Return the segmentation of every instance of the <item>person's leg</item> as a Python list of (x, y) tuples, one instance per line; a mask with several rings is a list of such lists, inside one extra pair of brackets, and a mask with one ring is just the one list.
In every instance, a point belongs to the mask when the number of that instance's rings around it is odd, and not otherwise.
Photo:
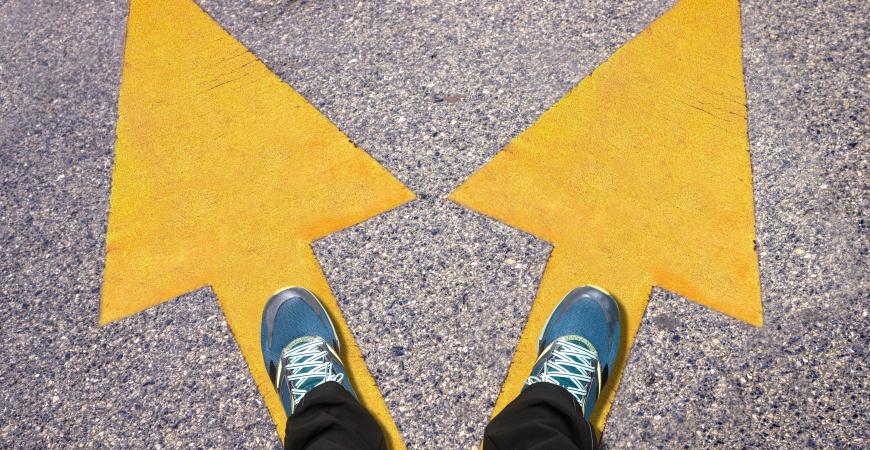
[(312, 293), (302, 288), (295, 287), (281, 290), (270, 298), (264, 310), (261, 328), (261, 343), (266, 369), (277, 391), (288, 418), (285, 440), (285, 449), (386, 449), (384, 434), (374, 418), (358, 401), (339, 357), (340, 345), (336, 332), (326, 310)]
[(333, 382), (326, 382), (308, 392), (299, 404), (297, 409), (287, 420), (284, 445), (286, 449), (346, 449), (350, 448), (373, 449), (385, 449), (386, 445), (383, 433), (372, 415), (340, 384)]
[(521, 394), (493, 419), (485, 431), (484, 449), (592, 449), (596, 446), (594, 433), (588, 421), (617, 356), (620, 344), (620, 317), (617, 302), (606, 291), (595, 287), (581, 287), (570, 292), (556, 308), (544, 328), (539, 344), (539, 357)]
[(500, 413), (494, 418), (486, 428), (483, 446), (485, 450), (494, 449), (577, 449), (590, 450), (595, 447), (595, 439), (593, 429), (584, 418), (580, 409), (573, 397), (563, 388), (547, 383), (536, 383), (526, 389)]

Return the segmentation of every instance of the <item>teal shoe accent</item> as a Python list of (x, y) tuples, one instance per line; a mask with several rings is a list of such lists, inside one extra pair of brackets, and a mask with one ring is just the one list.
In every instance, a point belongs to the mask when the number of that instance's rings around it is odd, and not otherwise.
[(575, 399), (581, 408), (587, 421), (593, 411), (601, 390), (613, 368), (620, 346), (620, 316), (617, 302), (611, 295), (602, 289), (590, 285), (573, 289), (554, 310), (542, 332), (539, 344), (539, 357), (526, 384), (530, 385), (539, 382), (548, 382), (565, 388)]
[(337, 334), (326, 310), (314, 294), (304, 288), (293, 287), (282, 290), (273, 295), (266, 304), (261, 325), (261, 346), (266, 369), (279, 395), (286, 414), (292, 415), (305, 395), (317, 386), (329, 381), (337, 382), (355, 396), (339, 355), (340, 346)]

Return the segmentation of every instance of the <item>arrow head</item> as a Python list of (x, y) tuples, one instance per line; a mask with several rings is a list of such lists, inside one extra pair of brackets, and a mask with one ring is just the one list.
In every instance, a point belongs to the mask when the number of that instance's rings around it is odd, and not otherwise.
[(341, 131), (193, 3), (134, 0), (131, 5), (120, 94), (116, 152), (107, 241), (107, 256), (101, 322), (115, 320), (214, 281), (212, 275), (227, 265), (264, 263), (259, 257), (324, 236), (413, 199), (413, 194), (342, 133)]
[[(756, 255), (754, 249), (754, 216), (742, 70), (739, 7), (736, 1), (683, 0), (610, 58), (452, 194), (452, 200), (524, 230), (578, 256), (590, 272), (629, 270), (650, 284), (665, 287), (739, 319), (760, 325), (762, 320)], [(605, 266), (600, 271), (588, 268), (598, 264)]]

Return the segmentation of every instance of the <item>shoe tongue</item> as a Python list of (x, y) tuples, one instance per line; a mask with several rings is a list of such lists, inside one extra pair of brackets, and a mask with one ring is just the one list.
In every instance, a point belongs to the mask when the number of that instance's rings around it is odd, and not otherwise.
[(585, 338), (581, 336), (577, 335), (567, 335), (567, 336), (558, 337), (557, 341), (568, 341), (575, 345), (579, 345), (587, 349), (592, 352), (595, 356), (596, 362), (598, 361), (598, 354), (597, 350), (591, 342)]
[[(323, 348), (321, 349), (326, 353), (326, 357), (329, 357), (327, 346), (323, 338), (306, 336), (307, 337), (300, 337), (293, 341), (285, 348), (290, 351), (299, 346), (308, 343), (318, 341)], [(307, 378), (295, 386), (297, 389), (308, 390), (312, 389), (321, 383), (323, 379), (323, 374), (317, 374), (319, 375)], [(301, 367), (293, 371), (295, 375), (303, 375), (307, 373), (317, 371), (317, 368), (313, 367)], [(285, 367), (289, 366), (289, 357), (284, 361)], [(307, 358), (313, 360), (313, 356)]]
[(322, 338), (317, 337), (313, 336), (304, 336), (296, 339), (292, 341), (285, 347), (285, 351), (290, 350), (300, 345), (310, 342), (320, 340), (322, 341)]
[[(591, 351), (594, 356), (593, 366), (597, 368), (588, 374), (593, 380), (588, 384), (586, 397), (582, 399), (577, 398), (585, 417), (587, 408), (595, 407), (594, 406), (598, 396), (598, 391), (600, 388), (600, 364), (597, 350), (588, 340), (581, 336), (573, 335), (560, 337), (557, 341), (567, 341)], [(582, 372), (578, 367), (574, 367), (569, 370), (579, 374)]]

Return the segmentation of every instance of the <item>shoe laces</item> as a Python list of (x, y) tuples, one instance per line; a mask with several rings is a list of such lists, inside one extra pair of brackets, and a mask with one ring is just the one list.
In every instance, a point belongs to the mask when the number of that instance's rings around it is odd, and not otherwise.
[(537, 375), (530, 376), (526, 382), (527, 385), (542, 382), (555, 384), (564, 388), (576, 399), (585, 413), (585, 401), (594, 372), (600, 377), (598, 370), (598, 356), (591, 344), (587, 347), (574, 342), (565, 337), (554, 340), (552, 352)]
[(295, 345), (289, 345), (281, 352), (281, 360), (284, 367), (285, 376), (291, 388), (294, 409), (302, 399), (309, 391), (322, 384), (329, 381), (341, 383), (344, 378), (344, 373), (336, 372), (333, 361), (330, 356), (330, 351), (326, 342), (319, 338), (315, 338), (310, 341)]

